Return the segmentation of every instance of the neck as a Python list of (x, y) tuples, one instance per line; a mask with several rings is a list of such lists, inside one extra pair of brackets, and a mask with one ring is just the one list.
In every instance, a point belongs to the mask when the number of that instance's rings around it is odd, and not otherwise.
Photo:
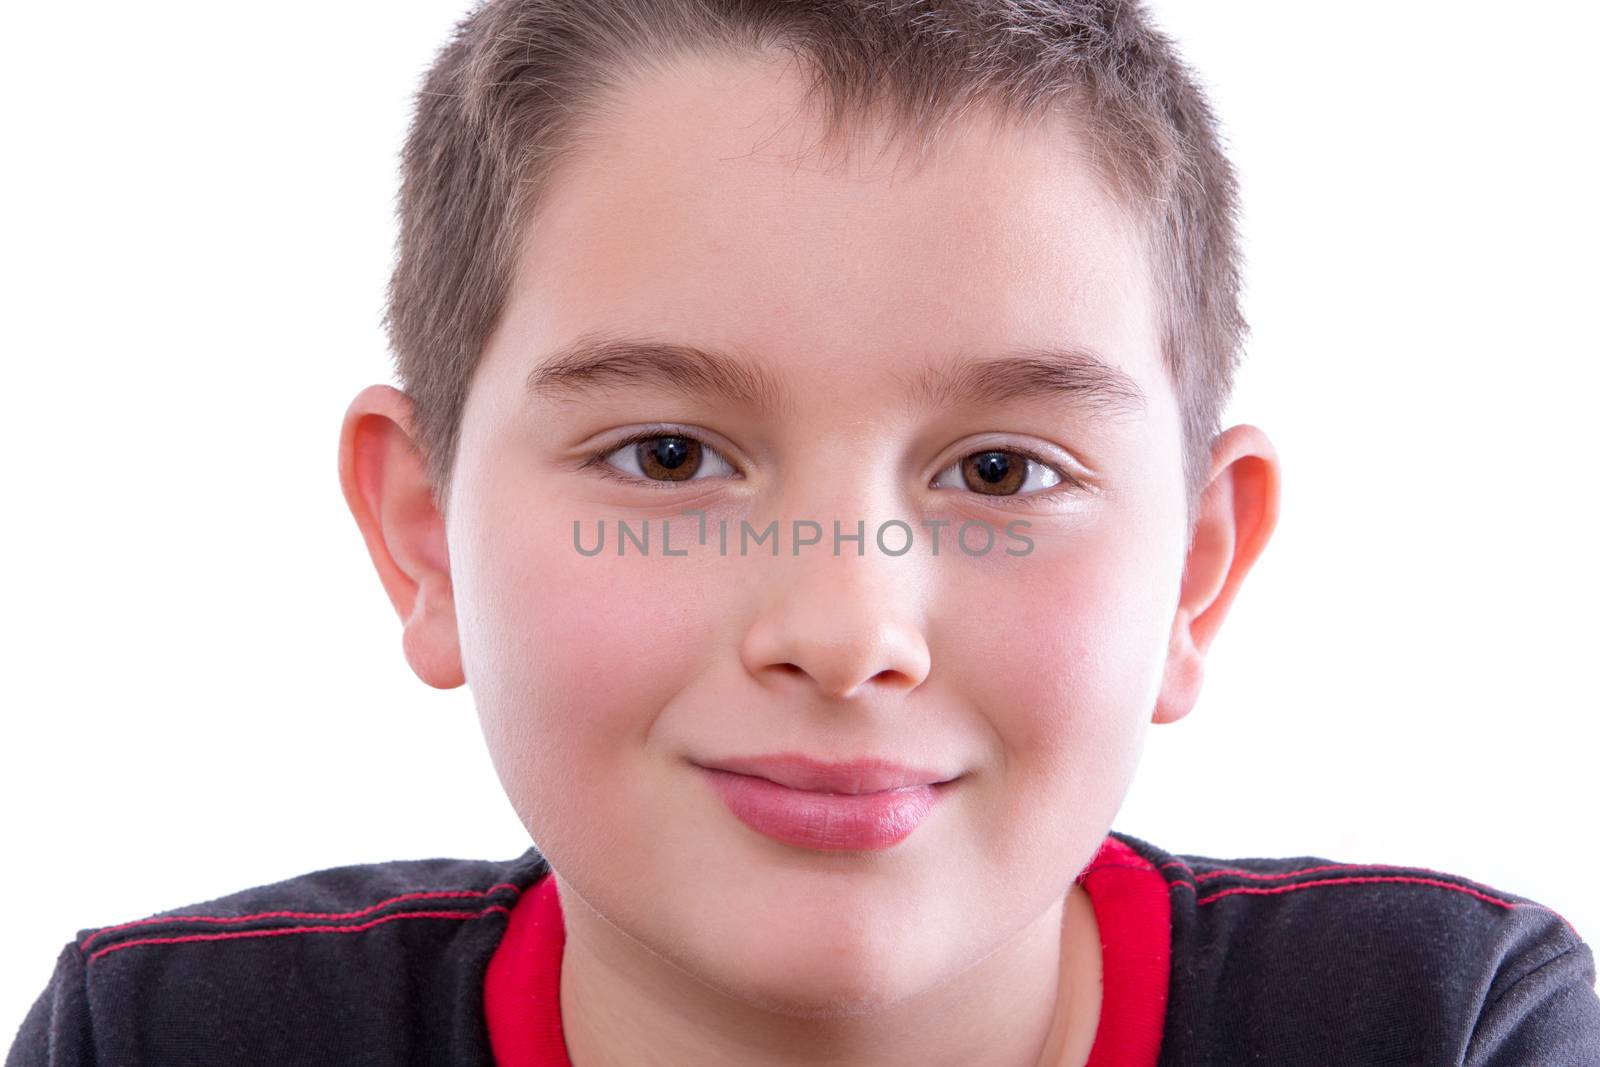
[(984, 1063), (998, 1067), (1081, 1067), (1087, 1060), (1100, 1008), (1100, 945), (1092, 907), (1079, 885), (983, 959), (899, 1002), (869, 1011), (796, 1014), (756, 1004), (709, 987), (632, 939), (592, 910), (564, 882), (559, 885), (567, 927), (559, 987), (563, 1032), (573, 1067), (610, 1067), (648, 1062), (666, 1067), (781, 1067), (825, 1061), (837, 1067)]

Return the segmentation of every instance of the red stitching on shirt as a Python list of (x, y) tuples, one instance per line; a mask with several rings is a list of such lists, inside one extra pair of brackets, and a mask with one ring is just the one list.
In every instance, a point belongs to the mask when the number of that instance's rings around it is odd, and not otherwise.
[(1280, 872), (1259, 872), (1233, 868), (1220, 868), (1204, 872), (1197, 872), (1184, 861), (1180, 859), (1163, 864), (1162, 867), (1178, 865), (1188, 869), (1197, 883), (1220, 877), (1237, 877), (1263, 880), (1287, 878), (1336, 870), (1365, 870), (1369, 871), (1392, 870), (1418, 871), (1448, 879), (1455, 879), (1456, 883), (1472, 881), (1453, 873), (1415, 866), (1394, 864), (1360, 864), (1334, 863)]
[(355, 911), (338, 913), (301, 912), (297, 911), (272, 911), (233, 916), (189, 915), (161, 916), (137, 920), (97, 929), (79, 944), (79, 949), (86, 949), (90, 943), (103, 934), (144, 925), (184, 921), (191, 922), (236, 923), (272, 918), (325, 919), (346, 919), (357, 918), (398, 902), (423, 899), (480, 898), (502, 889), (511, 889), (520, 893), (520, 887), (507, 883), (501, 883), (482, 891), (473, 890), (416, 892), (395, 896)]
[(496, 904), (488, 906), (476, 913), (465, 913), (457, 911), (435, 911), (401, 912), (380, 917), (366, 923), (344, 926), (309, 926), (250, 931), (240, 931), (211, 934), (195, 934), (172, 937), (146, 938), (126, 941), (103, 948), (89, 956), (87, 962), (91, 963), (100, 957), (119, 950), (146, 944), (171, 944), (189, 942), (277, 936), (304, 933), (351, 933), (360, 932), (393, 920), (407, 918), (449, 918), (461, 920), (477, 919), (496, 911), (510, 915), (510, 909), (506, 905)]
[(1470, 881), (1452, 873), (1407, 865), (1389, 864), (1345, 864), (1335, 863), (1282, 872), (1255, 872), (1238, 869), (1224, 868), (1194, 874), (1197, 882), (1218, 877), (1238, 877), (1258, 879), (1275, 879), (1336, 870), (1392, 870), (1401, 869), (1421, 872), (1464, 881)]
[[(1374, 876), (1362, 878), (1329, 879), (1273, 888), (1237, 887), (1217, 892), (1197, 900), (1197, 906), (1237, 893), (1253, 895), (1271, 895), (1305, 888), (1330, 885), (1392, 882), (1430, 885), (1459, 891), (1507, 909), (1534, 908), (1547, 912), (1563, 922), (1578, 940), (1582, 940), (1573, 924), (1552, 908), (1535, 902), (1512, 902), (1499, 899), (1466, 886), (1447, 881), (1401, 876)], [(1176, 859), (1159, 865), (1163, 867), (1181, 866), (1193, 876), (1197, 882), (1213, 876), (1236, 876), (1263, 878), (1278, 878), (1336, 869), (1395, 869), (1394, 865), (1331, 864), (1276, 874), (1225, 869), (1199, 874), (1184, 860)], [(1407, 868), (1455, 878), (1460, 876), (1424, 868)], [(1172, 885), (1189, 884), (1181, 881)]]
[(1222, 890), (1197, 900), (1197, 906), (1209, 903), (1226, 896), (1236, 894), (1261, 895), (1272, 895), (1290, 892), (1301, 889), (1334, 885), (1380, 883), (1405, 883), (1426, 885), (1454, 890), (1510, 910), (1518, 908), (1535, 908), (1549, 913), (1562, 921), (1577, 938), (1581, 939), (1574, 926), (1554, 910), (1535, 902), (1514, 902), (1501, 900), (1465, 886), (1438, 880), (1399, 876), (1369, 877), (1328, 879), (1272, 888), (1238, 887)]
[[(1328, 864), (1283, 872), (1267, 873), (1227, 868), (1223, 868), (1195, 874), (1195, 880), (1199, 882), (1218, 877), (1236, 877), (1260, 879), (1285, 878), (1334, 870), (1362, 870), (1395, 869), (1395, 865), (1353, 864)], [(1428, 871), (1425, 868), (1406, 868), (1413, 870)], [(1429, 873), (1440, 874), (1447, 872), (1427, 871)]]
[(1399, 876), (1372, 876), (1320, 880), (1293, 885), (1267, 888), (1244, 886), (1221, 890), (1209, 896), (1200, 898), (1196, 904), (1205, 904), (1225, 896), (1236, 894), (1263, 895), (1279, 894), (1312, 887), (1347, 884), (1392, 883), (1420, 884), (1450, 889), (1508, 909), (1518, 907), (1543, 907), (1537, 904), (1510, 902), (1493, 897), (1470, 888), (1441, 880)]

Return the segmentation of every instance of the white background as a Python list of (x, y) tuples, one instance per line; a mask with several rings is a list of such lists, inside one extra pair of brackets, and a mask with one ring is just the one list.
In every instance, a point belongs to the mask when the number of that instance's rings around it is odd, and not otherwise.
[[(511, 858), (529, 843), (493, 775), (467, 688), (441, 693), (416, 680), (401, 657), (400, 630), (337, 487), (336, 449), (341, 413), (361, 386), (391, 379), (379, 318), (391, 254), (396, 161), (416, 81), (464, 7), (454, 2), (292, 2), (269, 6), (206, 3), (6, 5), (0, 24), (6, 138), (0, 384), (6, 480), (0, 765), (7, 942), (0, 974), (0, 1034), (11, 1034), (73, 933), (334, 864), (441, 855)], [(1141, 775), (1116, 826), (1173, 851), (1224, 856), (1304, 855), (1442, 868), (1542, 901), (1600, 940), (1600, 854), (1596, 850), (1595, 549), (1596, 227), (1591, 5), (1544, 6), (1524, 24), (1502, 4), (1165, 3), (1155, 9), (1213, 91), (1244, 184), (1252, 340), (1230, 419), (1260, 424), (1279, 446), (1285, 477), (1281, 524), (1212, 651), (1203, 701), (1187, 721), (1153, 729)]]

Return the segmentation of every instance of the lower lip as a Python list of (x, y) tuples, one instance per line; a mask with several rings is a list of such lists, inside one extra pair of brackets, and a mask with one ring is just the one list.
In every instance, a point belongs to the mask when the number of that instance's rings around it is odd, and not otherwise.
[(806, 848), (831, 851), (863, 851), (887, 849), (908, 837), (931, 811), (949, 783), (935, 783), (853, 795), (824, 793), (793, 789), (762, 778), (701, 767), (725, 804), (745, 825), (779, 842)]

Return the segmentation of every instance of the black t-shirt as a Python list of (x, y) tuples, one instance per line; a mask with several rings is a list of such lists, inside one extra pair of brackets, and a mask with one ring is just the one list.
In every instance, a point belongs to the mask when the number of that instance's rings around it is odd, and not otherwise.
[[(1104, 1007), (1089, 1067), (1230, 1067), (1234, 1065), (1420, 1067), (1439, 1065), (1600, 1067), (1600, 1007), (1592, 951), (1563, 918), (1533, 901), (1448, 874), (1416, 868), (1345, 864), (1317, 857), (1227, 860), (1170, 853), (1115, 831), (1079, 878), (1092, 899), (1103, 945)], [(560, 908), (546, 860), (533, 848), (511, 861), (424, 859), (332, 868), (124, 924), (82, 931), (62, 950), (49, 983), (25, 1018), (5, 1067), (455, 1064), (488, 1067), (567, 1064), (559, 1022)]]

